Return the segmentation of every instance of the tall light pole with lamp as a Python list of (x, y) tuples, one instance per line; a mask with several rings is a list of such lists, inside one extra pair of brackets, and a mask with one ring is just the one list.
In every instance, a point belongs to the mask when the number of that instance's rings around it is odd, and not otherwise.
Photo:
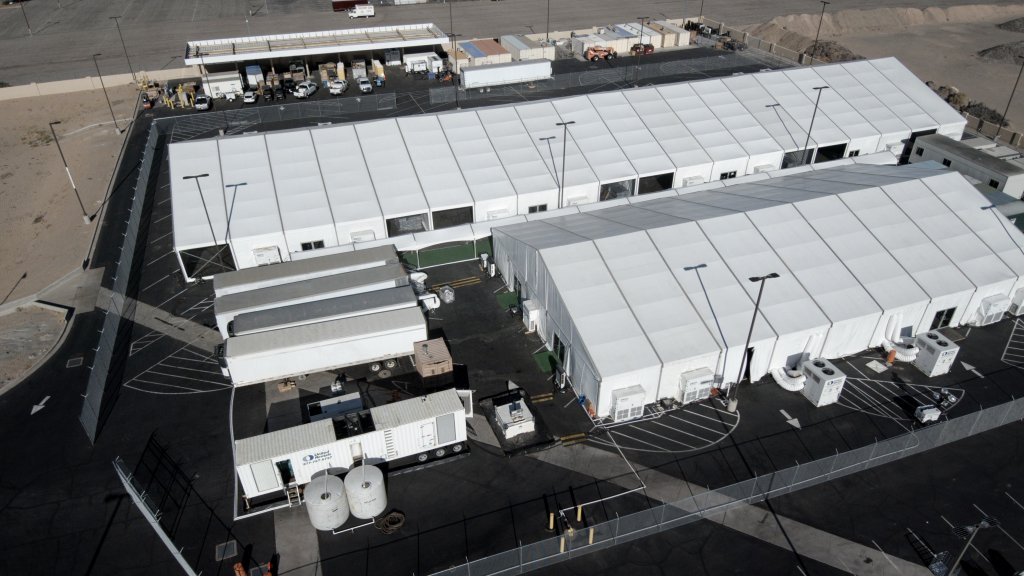
[(61, 121), (53, 121), (48, 123), (55, 143), (76, 198), (80, 206), (83, 221), (87, 226), (91, 221), (91, 219), (87, 213), (76, 185), (71, 174), (69, 167), (54, 129), (54, 125), (61, 124)]
[(639, 48), (637, 51), (634, 78), (634, 87), (638, 87), (640, 72), (640, 57), (644, 52), (645, 45), (644, 40), (644, 31), (645, 23), (650, 21), (648, 16), (637, 17), (640, 25)]
[(132, 67), (127, 49), (123, 37), (122, 33), (119, 26), (119, 18), (122, 16), (111, 16), (110, 19), (114, 20), (123, 49), (126, 59), (129, 70), (133, 79), (133, 84), (138, 82), (134, 71)]
[[(551, 141), (555, 139), (555, 136), (548, 136), (539, 138), (540, 141), (546, 141), (549, 151), (549, 156), (553, 169), (555, 169), (555, 165), (553, 155), (553, 151)], [(560, 180), (556, 172), (555, 176), (558, 181), (559, 190), (561, 190)]]
[[(812, 52), (817, 52), (818, 41), (823, 20), (824, 13), (827, 6), (831, 3), (826, 0), (819, 0), (822, 4), (822, 9), (816, 34), (814, 42), (812, 46)], [(815, 58), (811, 54), (811, 65), (813, 66)]]
[(102, 75), (98, 66), (97, 57), (103, 55), (99, 53), (94, 53), (92, 57), (101, 85), (112, 119), (116, 133), (119, 134), (122, 132), (117, 123), (116, 117), (112, 108), (112, 105), (106, 90)]
[(805, 141), (804, 152), (806, 160), (805, 164), (811, 164), (814, 156), (813, 152), (809, 153), (808, 147), (817, 111), (818, 111), (822, 90), (831, 88), (828, 86), (819, 86), (812, 89), (818, 92), (815, 100), (815, 104)]
[(1014, 96), (1022, 75), (1024, 72), (1024, 61), (1022, 61), (1020, 70), (1015, 82), (1003, 114), (1001, 118), (1001, 122), (997, 125), (997, 129), (992, 141), (996, 142), (1003, 122), (1006, 122), (1006, 115), (1007, 115)]
[(203, 174), (187, 175), (182, 177), (183, 180), (192, 180), (196, 183), (200, 198), (208, 224), (214, 246), (217, 244), (216, 237), (212, 224), (212, 223), (199, 180), (202, 178), (210, 177), (208, 173), (201, 173)]
[(759, 306), (763, 293), (766, 280), (771, 279), (778, 278), (779, 274), (773, 272), (762, 276), (749, 277), (749, 282), (760, 283), (755, 303), (752, 319), (742, 354), (739, 372), (735, 384), (730, 387), (727, 394), (728, 402), (727, 412), (734, 413), (737, 409), (738, 405), (737, 390), (744, 375), (745, 369), (748, 363), (750, 342), (759, 312)]
[(550, 22), (550, 4), (551, 0), (547, 0), (547, 16), (545, 34), (545, 44), (549, 44)]
[(561, 178), (560, 177), (559, 187), (558, 208), (562, 208), (564, 189), (566, 161), (567, 141), (568, 129), (569, 125), (575, 124), (575, 121), (569, 121), (565, 122), (556, 123), (556, 126), (563, 127), (563, 146)]

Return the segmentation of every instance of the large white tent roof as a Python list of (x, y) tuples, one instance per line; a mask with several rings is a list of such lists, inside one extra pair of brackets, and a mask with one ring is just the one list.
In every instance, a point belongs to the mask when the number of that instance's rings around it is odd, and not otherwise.
[(1017, 281), (1024, 270), (1024, 235), (995, 212), (983, 210), (987, 201), (963, 177), (932, 165), (894, 166), (850, 165), (773, 177), (766, 180), (654, 199), (637, 198), (629, 204), (494, 228), (495, 242), (520, 244), (536, 254), (547, 270), (598, 372), (603, 376), (632, 372), (655, 357), (662, 362), (706, 354), (720, 347), (739, 345), (745, 337), (759, 285), (747, 278), (776, 272), (761, 300), (762, 319), (755, 326), (753, 341), (811, 332), (823, 333), (836, 323), (865, 318), (872, 322), (883, 312), (953, 293)]
[[(231, 241), (250, 239), (249, 246), (278, 244), (294, 252), (296, 242), (320, 237), (327, 246), (356, 241), (354, 231), (376, 231), (376, 239), (385, 237), (385, 219), (473, 205), (475, 222), (546, 203), (554, 209), (565, 144), (565, 185), (593, 191), (588, 199), (596, 199), (597, 185), (677, 172), (677, 182), (693, 177), (705, 181), (735, 170), (741, 175), (780, 163), (783, 152), (802, 148), (813, 115), (812, 143), (824, 145), (841, 141), (878, 142), (877, 151), (925, 129), (959, 134), (966, 122), (893, 58), (768, 72), (503, 106), (252, 135), (227, 136), (211, 139), (170, 144), (175, 247), (180, 250), (220, 244), (227, 237), (229, 212)], [(828, 85), (815, 116), (814, 86)], [(203, 197), (185, 175), (209, 174), (201, 182)], [(571, 121), (566, 144), (559, 122)], [(874, 151), (864, 144), (859, 144), (862, 155)], [(711, 174), (716, 162), (722, 170)]]

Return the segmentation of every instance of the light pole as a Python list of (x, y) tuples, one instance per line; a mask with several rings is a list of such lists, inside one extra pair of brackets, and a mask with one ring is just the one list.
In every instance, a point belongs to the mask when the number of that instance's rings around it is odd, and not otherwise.
[(1002, 123), (1006, 122), (1006, 115), (1007, 115), (1021, 77), (1024, 72), (1024, 62), (1022, 62), (1021, 67), (1007, 103), (1005, 110), (1001, 118), (1001, 122), (997, 125), (997, 129), (992, 141), (996, 142), (1001, 129)]
[(634, 76), (634, 87), (638, 87), (640, 71), (640, 56), (643, 54), (645, 46), (644, 39), (644, 31), (645, 21), (649, 20), (649, 17), (643, 16), (638, 18), (640, 25), (639, 48), (636, 55), (636, 62)]
[[(818, 41), (823, 20), (824, 13), (827, 6), (831, 3), (826, 0), (819, 0), (822, 4), (822, 8), (818, 26), (814, 42), (812, 46), (812, 53), (814, 53), (817, 51)], [(811, 65), (813, 66), (815, 57), (811, 54)]]
[(217, 246), (216, 238), (206, 203), (204, 198), (199, 180), (200, 178), (204, 178), (210, 175), (207, 173), (183, 176), (182, 180), (192, 180), (196, 183), (200, 198), (208, 224), (214, 246)]
[[(458, 87), (456, 78), (457, 72), (457, 64), (456, 67), (456, 73), (452, 75), (452, 83), (455, 100), (456, 108), (461, 110), (461, 104), (460, 106)], [(457, 62), (457, 56), (455, 48), (455, 39), (458, 35), (449, 32), (448, 36), (450, 37), (452, 45), (452, 52), (451, 52), (453, 63)]]
[(818, 92), (815, 102), (815, 105), (805, 141), (804, 152), (806, 160), (805, 164), (811, 164), (814, 155), (813, 152), (809, 154), (808, 153), (809, 142), (813, 128), (815, 117), (819, 106), (822, 90), (830, 88), (829, 86), (821, 86), (812, 88)]
[(562, 167), (562, 175), (559, 184), (558, 208), (562, 207), (564, 188), (566, 160), (566, 152), (568, 129), (569, 125), (575, 124), (575, 121), (569, 121), (565, 122), (560, 122), (555, 125), (563, 127), (563, 144)]
[(793, 135), (779, 113), (778, 109), (782, 105), (778, 103), (774, 103), (765, 105), (766, 108), (771, 108), (776, 114), (778, 118), (790, 137), (795, 147), (798, 145)]
[(230, 236), (230, 226), (231, 218), (233, 214), (233, 210), (237, 196), (237, 191), (238, 187), (247, 185), (247, 182), (242, 182), (238, 183), (225, 185), (225, 189), (229, 187), (232, 188), (232, 199), (229, 207), (227, 203), (226, 196), (223, 198), (225, 211), (227, 216), (224, 240), (226, 246), (228, 246), (232, 259), (232, 263), (237, 269), (237, 261), (235, 257), (233, 249), (230, 244), (229, 240)]
[(703, 21), (702, 16), (703, 12), (704, 0), (701, 0), (699, 12), (698, 22), (703, 25)]
[(550, 0), (547, 0), (547, 20), (545, 34), (545, 44), (549, 43), (550, 21)]
[(212, 98), (213, 96), (212, 92), (212, 88), (209, 81), (207, 67), (206, 69), (203, 53), (197, 48), (197, 55), (200, 57), (202, 70), (205, 81), (203, 87), (203, 92)]
[(67, 162), (54, 129), (54, 125), (62, 123), (60, 121), (53, 121), (48, 123), (54, 140), (71, 185), (82, 212), (82, 217), (84, 224), (88, 225), (91, 221), (84, 207), (84, 205), (72, 176)]
[(950, 576), (957, 576), (959, 566), (962, 559), (971, 545), (974, 538), (982, 529), (989, 528), (999, 527), (1000, 523), (997, 519), (989, 517), (985, 517), (979, 523), (972, 525), (957, 527), (953, 529), (954, 534), (961, 539), (966, 539), (966, 542), (949, 571)]
[[(541, 141), (546, 141), (549, 149), (549, 157), (551, 161), (552, 166), (553, 170), (555, 167), (553, 155), (553, 151), (551, 141), (557, 137), (554, 136), (549, 136), (540, 138)], [(556, 179), (560, 182), (559, 178), (556, 171), (555, 175)], [(559, 188), (560, 190), (560, 183)]]
[(138, 83), (137, 79), (131, 64), (127, 49), (119, 25), (119, 20), (120, 16), (111, 16), (110, 19), (114, 20), (118, 33), (125, 55), (128, 66), (133, 79), (133, 83)]
[(25, 13), (24, 2), (18, 4), (19, 5), (29, 33), (31, 37), (34, 35), (28, 20), (26, 12)]
[(100, 80), (102, 89), (106, 100), (108, 104), (108, 108), (111, 114), (112, 120), (117, 134), (121, 134), (121, 131), (117, 123), (116, 117), (115, 117), (110, 100), (106, 90), (102, 75), (98, 66), (97, 57), (101, 55), (100, 52), (92, 55), (97, 74)]
[(750, 342), (759, 311), (759, 306), (763, 293), (766, 280), (780, 277), (777, 273), (773, 272), (762, 276), (749, 277), (750, 282), (760, 283), (754, 309), (751, 323), (742, 353), (739, 373), (734, 386), (730, 386), (728, 393), (728, 405), (727, 409), (730, 413), (734, 413), (738, 407), (737, 391), (743, 376), (748, 361)]
[(695, 272), (716, 325), (723, 347), (722, 372), (724, 380), (725, 367), (727, 366), (727, 358), (729, 347), (723, 330), (711, 302), (710, 297), (704, 285), (700, 270), (708, 267), (706, 263), (701, 263), (690, 266), (685, 266), (682, 270)]

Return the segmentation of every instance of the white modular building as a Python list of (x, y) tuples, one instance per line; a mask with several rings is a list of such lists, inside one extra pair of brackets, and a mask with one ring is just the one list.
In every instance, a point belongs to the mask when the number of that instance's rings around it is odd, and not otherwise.
[[(804, 163), (806, 156), (816, 163), (881, 152), (909, 155), (916, 137), (933, 132), (958, 138), (967, 122), (898, 62), (892, 58), (781, 70), (510, 105), (261, 134), (172, 143), (169, 149), (175, 249), (186, 278), (206, 275), (212, 252), (230, 253), (235, 269), (287, 260), (310, 250), (377, 241), (453, 226), (464, 226), (554, 209), (752, 175)], [(564, 171), (564, 192), (558, 198)]]
[[(1009, 302), (1024, 287), (1024, 235), (988, 206), (989, 202), (965, 179), (934, 164), (898, 167), (851, 164), (815, 170), (795, 170), (765, 174), (762, 180), (703, 190), (684, 189), (628, 199), (624, 204), (493, 228), (494, 260), (506, 284), (539, 310), (538, 333), (557, 357), (578, 393), (586, 398), (595, 414), (604, 417), (619, 413), (625, 397), (640, 394), (647, 403), (666, 397), (679, 397), (679, 389), (692, 371), (706, 369), (722, 384), (760, 377), (781, 366), (797, 367), (810, 357), (836, 358), (941, 327), (987, 323), (994, 300)], [(760, 283), (748, 280), (774, 272), (780, 276), (766, 282), (749, 349), (743, 349)], [(750, 357), (748, 374), (739, 374), (744, 354)]]

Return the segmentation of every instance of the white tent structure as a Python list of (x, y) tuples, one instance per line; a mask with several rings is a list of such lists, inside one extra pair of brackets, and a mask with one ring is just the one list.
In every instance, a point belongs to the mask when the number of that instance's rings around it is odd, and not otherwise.
[[(186, 277), (192, 278), (213, 249), (228, 243), (236, 269), (288, 259), (304, 251), (385, 239), (605, 201), (614, 203), (643, 194), (748, 176), (803, 163), (806, 155), (815, 163), (877, 153), (906, 153), (916, 136), (936, 132), (958, 138), (967, 122), (893, 58), (783, 70), (502, 106), (253, 135), (225, 136), (210, 140), (177, 142), (170, 145), (175, 247)], [(202, 191), (184, 176), (199, 175)]]
[[(737, 382), (744, 354), (750, 354), (749, 377), (754, 381), (776, 368), (794, 365), (810, 357), (841, 357), (938, 327), (979, 322), (985, 300), (1010, 297), (1024, 285), (1024, 235), (995, 211), (984, 209), (990, 203), (960, 175), (926, 163), (902, 167), (853, 164), (815, 170), (783, 171), (765, 175), (763, 180), (704, 190), (684, 189), (631, 199), (625, 204), (493, 228), (494, 259), (507, 286), (541, 311), (537, 331), (558, 358), (578, 393), (586, 397), (597, 416), (611, 415), (615, 398), (640, 386), (646, 403), (677, 396), (685, 374), (702, 367), (714, 373), (719, 383)], [(748, 280), (774, 272), (780, 276), (766, 283), (749, 350), (743, 349), (760, 283)]]

